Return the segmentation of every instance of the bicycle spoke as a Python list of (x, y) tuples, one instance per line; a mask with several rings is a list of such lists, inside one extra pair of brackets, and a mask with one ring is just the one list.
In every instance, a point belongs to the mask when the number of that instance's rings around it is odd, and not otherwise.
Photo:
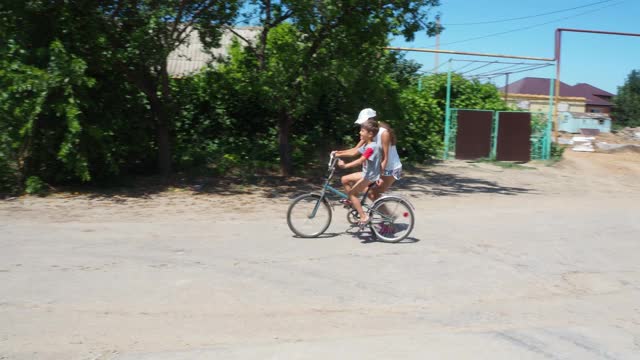
[[(320, 199), (318, 195), (309, 194), (296, 198), (290, 206), (287, 216), (287, 221), (290, 228), (296, 235), (303, 237), (315, 237), (321, 235), (328, 227), (331, 221), (331, 210), (327, 203), (323, 201), (319, 203)], [(311, 216), (317, 205), (315, 216)]]
[(407, 237), (412, 230), (414, 225), (414, 219), (413, 212), (409, 205), (404, 200), (398, 199), (386, 199), (381, 202), (372, 210), (373, 222), (373, 229), (379, 239), (386, 241), (399, 241)]

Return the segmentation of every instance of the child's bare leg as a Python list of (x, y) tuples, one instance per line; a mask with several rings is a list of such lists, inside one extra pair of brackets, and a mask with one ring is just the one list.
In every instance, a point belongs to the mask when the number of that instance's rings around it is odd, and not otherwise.
[[(390, 188), (390, 187), (396, 180), (394, 176), (382, 176), (383, 183), (377, 187), (373, 187), (370, 192), (368, 197), (373, 201), (377, 199)], [(388, 212), (385, 205), (383, 205), (379, 208), (381, 212), (386, 214)]]
[(351, 191), (352, 187), (352, 184), (354, 184), (359, 180), (362, 178), (362, 173), (358, 172), (359, 173), (353, 173), (348, 175), (342, 176), (341, 181), (347, 194)]
[(358, 199), (358, 194), (362, 192), (370, 183), (370, 181), (362, 178), (352, 187), (348, 194), (354, 208), (358, 213), (360, 218), (360, 222), (364, 223), (368, 221), (368, 219), (363, 209), (359, 197)]
[(395, 177), (391, 176), (381, 176), (383, 183), (379, 186), (371, 188), (371, 191), (370, 191), (368, 196), (370, 200), (374, 201), (380, 197), (383, 193), (385, 193), (396, 180)]

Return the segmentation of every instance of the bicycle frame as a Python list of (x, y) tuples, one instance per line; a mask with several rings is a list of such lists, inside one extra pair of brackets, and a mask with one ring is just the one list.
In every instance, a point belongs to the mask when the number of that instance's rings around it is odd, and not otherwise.
[[(329, 183), (333, 177), (335, 170), (335, 166), (337, 162), (337, 158), (333, 157), (330, 160), (329, 165), (330, 173), (325, 182), (321, 192), (320, 197), (313, 210), (309, 217), (309, 218), (313, 218), (316, 214), (321, 202), (326, 198), (327, 191), (344, 199), (348, 199), (348, 195), (341, 191), (329, 185)], [(369, 210), (369, 206), (365, 202), (368, 194), (371, 187), (367, 187), (367, 190), (363, 194), (361, 201), (362, 206), (368, 210)]]

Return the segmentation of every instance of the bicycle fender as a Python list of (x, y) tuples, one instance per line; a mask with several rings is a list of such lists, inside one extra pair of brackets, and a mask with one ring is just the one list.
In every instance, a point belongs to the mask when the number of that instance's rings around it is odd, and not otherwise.
[(410, 206), (412, 210), (416, 210), (412, 203), (403, 197), (395, 195), (387, 195), (379, 198), (375, 200), (373, 204), (371, 206), (372, 208), (378, 204), (378, 203), (383, 201), (386, 200), (397, 200), (401, 202), (405, 203)]

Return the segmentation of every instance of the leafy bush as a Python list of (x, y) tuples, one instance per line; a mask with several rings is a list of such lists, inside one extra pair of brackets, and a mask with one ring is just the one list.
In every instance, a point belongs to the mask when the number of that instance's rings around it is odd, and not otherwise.
[(28, 177), (25, 183), (25, 191), (27, 194), (34, 195), (41, 195), (45, 193), (46, 193), (47, 187), (47, 186), (39, 177), (35, 176), (30, 176), (32, 177)]
[(550, 160), (555, 161), (562, 159), (563, 154), (566, 148), (565, 146), (559, 145), (554, 142), (551, 143), (550, 156)]

